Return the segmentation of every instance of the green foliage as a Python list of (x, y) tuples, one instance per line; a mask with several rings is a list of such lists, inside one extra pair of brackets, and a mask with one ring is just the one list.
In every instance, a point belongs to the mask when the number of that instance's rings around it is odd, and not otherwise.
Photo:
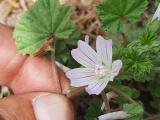
[(56, 60), (63, 64), (64, 65), (68, 66), (70, 68), (75, 68), (80, 66), (71, 56), (69, 47), (67, 43), (61, 40), (60, 40), (56, 42)]
[(116, 28), (112, 27), (107, 30), (108, 34), (107, 33), (108, 38), (111, 38), (115, 41), (114, 44), (117, 44), (117, 41), (123, 43), (121, 42), (127, 42), (125, 41), (124, 40), (124, 34), (125, 36), (128, 41), (128, 42), (132, 42), (131, 41), (139, 39), (139, 35), (142, 33), (143, 29), (132, 23), (133, 24), (125, 24), (121, 25), (120, 29), (118, 31)]
[(85, 115), (85, 120), (97, 120), (97, 119), (101, 112), (102, 101), (98, 99), (93, 99), (90, 103)]
[(75, 29), (69, 37), (68, 39), (65, 39), (65, 43), (70, 46), (77, 46), (77, 43), (80, 38), (81, 32), (79, 28), (77, 26)]
[(16, 45), (20, 53), (27, 54), (32, 54), (34, 53), (43, 46), (44, 43), (52, 36), (56, 37), (56, 39), (59, 38), (67, 39), (71, 33), (72, 33), (75, 28), (75, 26), (70, 19), (71, 14), (71, 10), (69, 7), (62, 5), (60, 5), (58, 0), (38, 0), (28, 11), (23, 14), (17, 24), (14, 32), (14, 36), (16, 40)]
[[(113, 87), (126, 94), (131, 98), (134, 99), (138, 99), (138, 98), (140, 94), (140, 92), (136, 89), (135, 88), (123, 85), (121, 81), (113, 81), (115, 82), (111, 82), (110, 85)], [(116, 96), (116, 101), (121, 105), (127, 102), (128, 102), (124, 97), (120, 96), (118, 96), (117, 98)]]
[(150, 102), (151, 106), (155, 109), (159, 111), (160, 111), (160, 98), (154, 98), (153, 101)]
[(144, 114), (143, 106), (137, 103), (132, 103), (134, 104), (124, 104), (123, 106), (123, 110), (127, 112), (129, 115), (129, 117), (125, 120), (143, 120), (143, 112)]
[(140, 40), (141, 40), (141, 44), (144, 45), (151, 45), (152, 42), (156, 40), (157, 40), (157, 36), (155, 32), (151, 31), (150, 29), (146, 29), (142, 34)]
[(148, 84), (148, 89), (154, 98), (155, 97), (160, 97), (160, 80), (152, 80), (154, 81), (150, 81)]
[(119, 59), (121, 59), (124, 54), (124, 48), (125, 50), (124, 45), (120, 44), (118, 44), (116, 46), (116, 43), (113, 47), (113, 56), (114, 60)]
[(160, 28), (160, 22), (157, 20), (153, 21), (152, 22), (150, 21), (146, 24), (143, 32), (140, 37), (141, 44), (144, 45), (151, 45), (152, 47), (152, 45), (156, 40), (157, 42), (158, 37), (157, 33), (159, 32)]
[(149, 58), (147, 54), (141, 51), (141, 49), (134, 47), (130, 47), (132, 48), (127, 48), (126, 51), (125, 56), (124, 54), (123, 60), (125, 65), (124, 66), (124, 70), (130, 78), (131, 79), (133, 79), (140, 82), (143, 82), (147, 80), (146, 77), (147, 76), (150, 74), (153, 67), (152, 61)]
[(100, 5), (97, 8), (97, 12), (98, 14), (102, 20), (103, 25), (106, 29), (109, 26), (117, 27), (121, 24), (125, 22), (133, 22), (137, 21), (142, 13), (143, 13), (147, 6), (147, 0), (104, 0), (104, 2)]
[(136, 81), (140, 82), (144, 82), (150, 80), (150, 76), (153, 75), (153, 71), (154, 67), (158, 64), (155, 64), (155, 61), (160, 52), (160, 44), (157, 33), (159, 29), (160, 23), (159, 23), (155, 21), (152, 24), (151, 22), (146, 25), (144, 30), (140, 35), (139, 40), (131, 41), (128, 46), (124, 49), (124, 53), (122, 57), (123, 57), (124, 67), (122, 68), (124, 68), (123, 72), (127, 75), (129, 79), (133, 79)]
[(60, 62), (62, 64), (70, 68), (75, 68), (80, 66), (72, 57), (70, 52), (71, 50), (71, 49), (75, 48), (80, 37), (80, 32), (78, 28), (74, 31), (73, 31), (72, 35), (70, 35), (68, 39), (64, 39), (58, 40), (56, 42), (56, 60)]

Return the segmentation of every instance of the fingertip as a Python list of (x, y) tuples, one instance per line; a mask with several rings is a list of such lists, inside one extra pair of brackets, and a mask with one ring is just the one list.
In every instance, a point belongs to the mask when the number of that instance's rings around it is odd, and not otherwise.
[(54, 118), (56, 118), (56, 120), (74, 120), (74, 112), (73, 107), (69, 100), (64, 96), (56, 94), (42, 94), (42, 95), (35, 97), (32, 101), (32, 103), (36, 119), (41, 120), (50, 120)]

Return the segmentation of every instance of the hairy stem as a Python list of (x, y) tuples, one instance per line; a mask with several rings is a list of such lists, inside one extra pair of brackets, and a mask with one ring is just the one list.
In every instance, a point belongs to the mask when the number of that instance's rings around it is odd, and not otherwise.
[(108, 112), (110, 111), (109, 99), (108, 99), (106, 94), (105, 91), (102, 91), (101, 95), (105, 105), (105, 109), (107, 113)]

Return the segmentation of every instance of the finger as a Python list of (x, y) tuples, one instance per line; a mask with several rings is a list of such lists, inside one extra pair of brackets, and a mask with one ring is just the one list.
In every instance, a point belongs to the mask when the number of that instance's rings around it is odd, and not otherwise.
[(2, 119), (0, 120), (37, 120), (52, 120), (56, 118), (56, 120), (74, 120), (74, 112), (73, 107), (69, 100), (65, 97), (60, 95), (55, 94), (43, 93), (31, 93), (33, 94), (29, 94), (14, 96), (10, 97), (0, 100), (0, 115)]
[[(53, 72), (57, 70), (54, 70), (55, 68), (52, 69), (51, 61), (48, 60), (44, 58), (36, 57), (31, 57), (23, 56), (18, 54), (15, 46), (14, 41), (12, 38), (12, 31), (0, 24), (0, 42), (3, 44), (0, 44), (0, 85), (6, 85), (12, 88), (13, 92), (16, 93), (23, 93), (37, 91), (53, 91), (55, 92), (59, 90), (60, 88), (57, 87), (57, 76), (55, 72)], [(65, 74), (61, 74), (60, 78), (64, 80), (60, 80), (62, 85), (66, 87), (70, 85), (69, 84), (67, 79), (63, 79), (66, 78), (63, 76), (61, 76)]]
[(12, 38), (12, 34), (11, 30), (1, 24), (0, 25), (0, 84), (3, 85), (4, 85), (12, 80), (17, 72), (18, 72), (20, 68), (23, 64), (26, 58), (26, 56), (19, 55), (16, 50), (14, 43), (14, 41), (10, 38)]
[(59, 89), (56, 84), (57, 78), (56, 74), (54, 74), (52, 70), (52, 66), (50, 61), (44, 58), (36, 57), (28, 57), (22, 67), (20, 68), (19, 73), (18, 73), (10, 84), (9, 86), (10, 86), (14, 93), (18, 94), (19, 93), (33, 92), (38, 91), (45, 91), (58, 92)]
[(63, 91), (61, 92), (64, 92), (69, 88), (70, 84), (69, 80), (68, 79), (65, 75), (65, 74), (62, 70), (58, 69), (57, 68), (58, 72), (59, 77), (58, 75), (61, 85), (61, 87)]

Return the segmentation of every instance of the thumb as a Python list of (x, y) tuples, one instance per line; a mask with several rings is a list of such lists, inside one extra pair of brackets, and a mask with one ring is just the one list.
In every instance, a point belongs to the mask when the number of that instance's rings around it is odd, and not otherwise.
[(66, 97), (55, 94), (54, 95), (52, 94), (43, 94), (35, 98), (34, 99), (32, 103), (34, 108), (35, 115), (37, 119), (38, 120), (52, 120), (56, 118), (56, 120), (73, 120), (74, 118), (74, 111), (72, 106), (68, 99)]
[(72, 105), (68, 99), (64, 96), (56, 94), (46, 93), (30, 93), (32, 94), (19, 95), (8, 97), (1, 100), (0, 101), (0, 120), (52, 120), (56, 118), (56, 120), (74, 120), (74, 111)]

